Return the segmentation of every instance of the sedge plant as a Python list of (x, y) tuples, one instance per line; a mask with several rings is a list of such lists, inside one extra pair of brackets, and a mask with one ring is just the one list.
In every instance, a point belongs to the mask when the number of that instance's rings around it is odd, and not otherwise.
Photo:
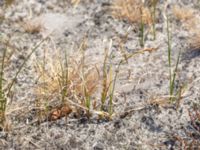
[(171, 40), (172, 42), (171, 35), (169, 27), (170, 28), (169, 20), (169, 16), (168, 15), (166, 16), (167, 22), (167, 38), (168, 54), (168, 58), (169, 74), (169, 91), (170, 101), (173, 102), (174, 100), (174, 93), (175, 83), (178, 67), (178, 66), (180, 62), (181, 51), (180, 50), (176, 61), (176, 62), (174, 70), (172, 72), (173, 67), (172, 66), (172, 53)]

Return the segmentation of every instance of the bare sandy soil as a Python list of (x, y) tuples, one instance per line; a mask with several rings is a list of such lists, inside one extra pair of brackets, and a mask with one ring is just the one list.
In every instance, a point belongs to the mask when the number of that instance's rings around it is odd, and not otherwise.
[[(64, 117), (55, 121), (44, 121), (39, 124), (35, 121), (37, 117), (35, 108), (36, 94), (34, 89), (37, 85), (38, 75), (36, 72), (36, 62), (41, 59), (44, 49), (48, 49), (49, 56), (54, 58), (55, 54), (58, 49), (67, 50), (72, 54), (77, 52), (79, 46), (83, 39), (87, 37), (86, 60), (93, 64), (102, 62), (104, 57), (104, 50), (112, 42), (111, 52), (114, 56), (112, 64), (114, 69), (116, 69), (117, 63), (122, 57), (119, 49), (120, 45), (119, 40), (125, 37), (128, 30), (128, 37), (124, 44), (124, 49), (126, 53), (132, 53), (141, 49), (139, 39), (138, 27), (125, 20), (119, 20), (113, 17), (110, 8), (113, 0), (97, 0), (81, 2), (75, 7), (65, 0), (21, 0), (13, 3), (12, 5), (5, 9), (3, 2), (0, 10), (0, 16), (5, 16), (0, 25), (0, 33), (1, 39), (9, 39), (10, 48), (15, 50), (10, 60), (10, 65), (5, 69), (6, 79), (11, 79), (30, 51), (34, 46), (51, 33), (50, 38), (43, 43), (38, 48), (27, 62), (23, 70), (19, 75), (16, 84), (13, 89), (13, 100), (8, 102), (7, 117), (9, 131), (0, 130), (0, 149), (88, 149), (101, 150), (106, 149), (153, 150), (158, 149), (165, 150), (186, 149), (184, 140), (194, 146), (187, 149), (200, 149), (199, 145), (194, 142), (200, 142), (200, 131), (192, 125), (191, 117), (188, 111), (192, 111), (193, 105), (200, 104), (200, 97), (199, 93), (200, 83), (200, 63), (199, 59), (200, 52), (197, 50), (191, 52), (189, 41), (193, 35), (192, 29), (198, 29), (198, 25), (189, 30), (184, 23), (176, 19), (173, 14), (172, 8), (176, 5), (194, 10), (194, 14), (198, 20), (200, 9), (200, 4), (195, 0), (175, 0), (167, 2), (160, 0), (157, 8), (160, 13), (156, 27), (156, 40), (153, 40), (152, 33), (147, 33), (144, 48), (159, 48), (152, 52), (146, 52), (128, 60), (129, 61), (121, 66), (116, 84), (113, 107), (114, 113), (112, 120), (103, 119), (99, 120), (94, 117), (88, 120), (85, 116), (78, 118), (71, 114), (65, 118)], [(180, 50), (181, 50), (181, 57), (176, 79), (175, 86), (176, 92), (181, 86), (185, 87), (182, 97), (179, 103), (168, 103), (169, 89), (168, 50), (167, 41), (166, 22), (162, 13), (166, 7), (166, 3), (169, 11), (170, 25), (170, 30), (172, 38), (172, 63), (174, 67)], [(25, 31), (24, 22), (31, 19), (32, 24), (37, 23), (41, 24), (42, 28), (39, 32), (31, 33)], [(0, 52), (6, 47), (2, 43), (0, 46)], [(195, 125), (200, 128), (200, 122)], [(99, 99), (97, 94), (96, 99)]]

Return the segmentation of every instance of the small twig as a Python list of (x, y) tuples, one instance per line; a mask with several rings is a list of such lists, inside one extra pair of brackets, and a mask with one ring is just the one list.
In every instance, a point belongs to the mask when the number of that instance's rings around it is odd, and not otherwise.
[(41, 149), (41, 147), (33, 142), (27, 138), (25, 136), (25, 140), (27, 140), (27, 141), (38, 149)]
[(131, 113), (137, 111), (142, 110), (146, 108), (146, 106), (139, 106), (141, 107), (131, 109), (120, 114), (119, 116), (120, 118), (124, 118)]

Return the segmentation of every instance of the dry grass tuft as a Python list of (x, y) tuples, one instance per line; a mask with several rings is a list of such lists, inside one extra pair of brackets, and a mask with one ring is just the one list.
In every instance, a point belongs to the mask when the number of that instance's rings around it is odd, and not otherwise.
[[(98, 87), (99, 81), (99, 74), (97, 68), (94, 66), (88, 65), (87, 62), (82, 63), (82, 57), (78, 54), (74, 54), (68, 57), (68, 65), (66, 71), (63, 67), (63, 63), (61, 57), (58, 55), (53, 57), (49, 55), (46, 56), (45, 61), (48, 65), (41, 64), (41, 63), (37, 65), (37, 72), (40, 77), (38, 81), (39, 85), (35, 90), (38, 96), (37, 105), (39, 107), (44, 111), (51, 106), (50, 114), (48, 115), (51, 120), (55, 120), (59, 118), (69, 114), (72, 110), (71, 106), (68, 104), (67, 99), (69, 99), (73, 101), (79, 105), (86, 106), (85, 98), (90, 97), (95, 93)], [(68, 76), (63, 76), (63, 70), (65, 70)], [(64, 89), (65, 89), (65, 93), (63, 94)], [(67, 101), (63, 102), (63, 100), (64, 99)], [(78, 111), (77, 109), (73, 111)]]
[(189, 45), (190, 43), (191, 50), (200, 50), (200, 32), (198, 31), (193, 35), (192, 36), (189, 40)]
[(199, 21), (197, 20), (199, 20), (195, 14), (195, 10), (190, 8), (183, 7), (181, 8), (180, 6), (176, 5), (173, 8), (173, 14), (176, 19), (176, 20), (180, 21), (183, 25), (189, 32), (193, 32), (193, 33), (197, 31), (195, 31), (197, 27), (197, 26), (199, 23)]
[(199, 28), (198, 26), (200, 22), (198, 17), (199, 16), (195, 15), (195, 11), (194, 9), (183, 7), (182, 9), (181, 7), (176, 5), (177, 6), (174, 6), (173, 10), (173, 14), (177, 20), (181, 22), (181, 23), (186, 30), (188, 30), (191, 36), (188, 43), (189, 43), (192, 50), (199, 50), (200, 48), (200, 35)]
[(43, 26), (42, 27), (41, 21), (37, 20), (26, 20), (28, 21), (24, 21), (22, 24), (23, 29), (24, 27), (25, 32), (32, 33), (30, 34), (38, 33), (42, 30)]
[(145, 7), (141, 0), (115, 0), (112, 6), (112, 14), (115, 18), (123, 20), (122, 19), (128, 20), (131, 23), (141, 23), (141, 17), (142, 19), (144, 24), (152, 24), (152, 19), (150, 11), (147, 7)]
[(177, 20), (184, 21), (191, 20), (189, 19), (194, 18), (194, 10), (193, 9), (183, 8), (179, 7), (181, 6), (175, 5), (173, 8), (173, 14), (176, 18)]

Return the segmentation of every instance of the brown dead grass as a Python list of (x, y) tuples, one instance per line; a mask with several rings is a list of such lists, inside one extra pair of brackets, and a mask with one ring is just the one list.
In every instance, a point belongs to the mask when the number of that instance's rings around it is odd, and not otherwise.
[(166, 107), (170, 105), (170, 101), (168, 99), (170, 98), (166, 97), (156, 97), (158, 98), (154, 98), (150, 99), (148, 103), (151, 105), (157, 105), (162, 107)]
[(41, 21), (33, 19), (34, 20), (27, 20), (22, 23), (22, 27), (24, 28), (25, 32), (32, 33), (30, 34), (39, 33), (43, 28), (43, 27), (41, 23)]
[(175, 18), (182, 23), (183, 27), (185, 27), (185, 30), (186, 28), (189, 32), (193, 33), (196, 32), (197, 26), (199, 24), (199, 20), (197, 16), (195, 14), (195, 10), (191, 8), (183, 7), (181, 7), (177, 5), (174, 6), (172, 11)]
[(192, 50), (200, 50), (200, 32), (198, 31), (197, 33), (192, 36), (189, 40), (190, 46)]
[(142, 0), (115, 0), (112, 5), (112, 15), (116, 18), (122, 20), (124, 19), (129, 21), (131, 23), (141, 23), (141, 19), (142, 19), (144, 24), (152, 24), (152, 19), (150, 11), (146, 6), (145, 8), (144, 4), (140, 1)]
[(180, 6), (176, 5), (173, 7), (173, 14), (176, 18), (178, 20), (182, 21), (186, 21), (191, 19), (194, 18), (194, 10), (192, 9), (187, 8), (183, 7), (181, 8)]
[[(65, 96), (67, 100), (68, 99), (72, 100), (79, 105), (81, 105), (85, 106), (85, 100), (86, 94), (91, 97), (96, 91), (99, 85), (99, 73), (96, 66), (92, 65), (90, 65), (85, 62), (85, 64), (82, 63), (82, 58), (79, 53), (78, 55), (74, 54), (68, 58), (68, 77), (67, 79), (63, 77), (62, 72), (63, 74), (63, 69), (61, 65), (62, 61), (59, 55), (53, 57), (49, 55), (46, 56), (46, 61), (48, 65), (47, 65), (45, 71), (44, 69), (44, 65), (40, 63), (41, 64), (37, 64), (37, 72), (40, 77), (38, 81), (39, 86), (35, 89), (37, 97), (37, 106), (41, 108), (44, 112), (46, 105), (50, 106), (54, 109), (50, 111), (51, 116), (48, 117), (52, 120), (55, 120), (60, 118), (69, 113), (71, 113), (71, 106), (66, 106), (66, 102), (64, 107), (59, 104), (63, 103), (61, 100), (62, 95), (62, 91), (65, 87), (66, 88), (66, 92)], [(63, 86), (63, 82), (62, 84), (60, 83), (64, 81), (62, 80), (66, 81)], [(55, 103), (58, 104), (55, 108)]]

